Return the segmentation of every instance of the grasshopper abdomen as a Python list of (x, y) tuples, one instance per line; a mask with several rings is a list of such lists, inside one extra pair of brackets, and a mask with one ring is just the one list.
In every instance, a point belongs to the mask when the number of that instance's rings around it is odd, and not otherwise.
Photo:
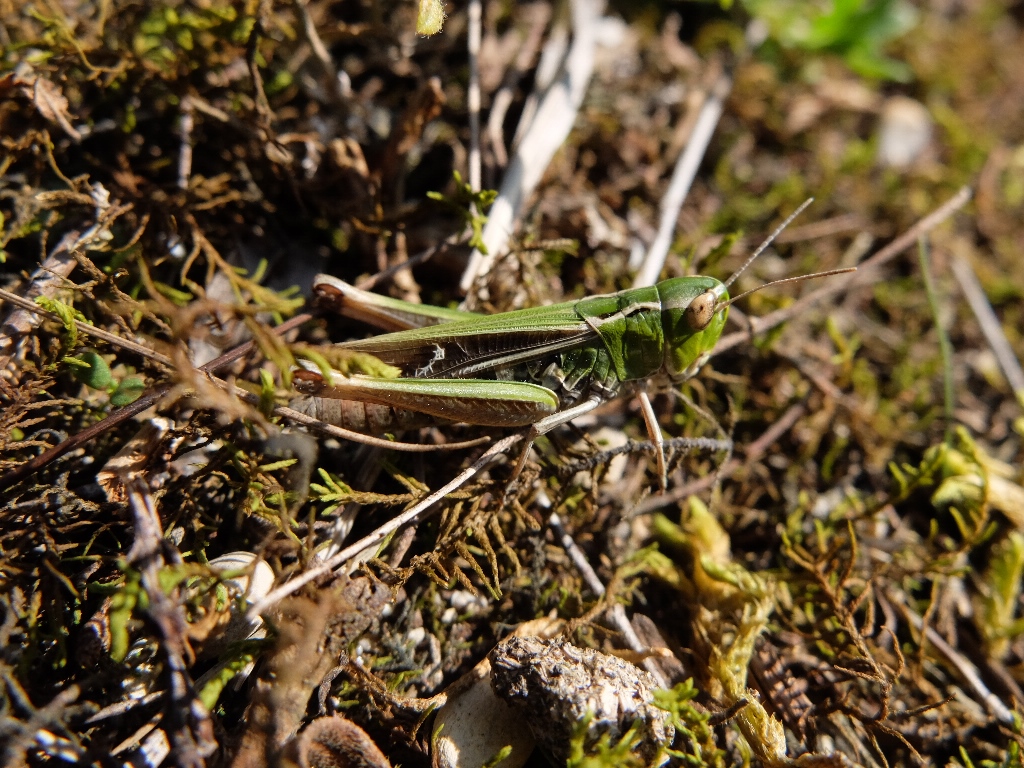
[(441, 423), (444, 421), (412, 411), (373, 403), (313, 396), (305, 396), (293, 400), (290, 404), (291, 408), (326, 423), (365, 434), (378, 435), (408, 429), (416, 429)]

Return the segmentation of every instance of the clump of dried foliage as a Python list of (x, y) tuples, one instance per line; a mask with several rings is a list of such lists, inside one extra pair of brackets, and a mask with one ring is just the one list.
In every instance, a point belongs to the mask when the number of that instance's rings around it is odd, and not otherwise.
[[(122, 764), (162, 734), (172, 763), (257, 765), (299, 754), (381, 751), (394, 765), (430, 764), (429, 698), (480, 662), (514, 624), (555, 614), (575, 644), (622, 652), (626, 645), (610, 616), (620, 604), (656, 648), (676, 739), (657, 753), (677, 765), (791, 764), (1019, 766), (1024, 695), (1022, 393), (1009, 388), (953, 274), (955, 264), (973, 264), (1013, 351), (1024, 353), (1024, 185), (1024, 33), (1019, 4), (985, 0), (958, 3), (834, 2), (804, 27), (793, 23), (802, 3), (625, 4), (611, 11), (592, 81), (570, 137), (551, 163), (505, 254), (474, 293), (481, 311), (498, 311), (629, 288), (637, 243), (651, 240), (668, 179), (706, 91), (724, 69), (734, 73), (725, 111), (683, 212), (665, 274), (729, 274), (776, 221), (810, 195), (819, 201), (736, 286), (859, 263), (970, 184), (975, 201), (887, 265), (853, 279), (782, 325), (752, 336), (749, 320), (788, 306), (806, 285), (765, 290), (732, 309), (738, 338), (658, 411), (672, 437), (731, 437), (732, 453), (673, 452), (668, 494), (658, 494), (649, 452), (601, 453), (645, 432), (635, 404), (617, 400), (588, 423), (550, 433), (507, 500), (508, 464), (480, 473), (357, 565), (316, 579), (237, 632), (255, 561), (237, 560), (232, 583), (209, 563), (231, 552), (254, 552), (280, 584), (308, 570), (345, 515), (354, 541), (457, 475), (484, 447), (426, 454), (389, 452), (317, 435), (314, 441), (272, 408), (286, 403), (296, 354), (365, 331), (316, 313), (282, 333), (273, 329), (299, 312), (317, 271), (354, 281), (378, 274), (374, 290), (420, 302), (451, 306), (486, 196), (468, 190), (466, 7), (451, 3), (440, 35), (417, 36), (415, 2), (0, 0), (0, 275), (5, 289), (40, 300), (45, 316), (3, 304), (0, 364), (0, 753), (5, 764)], [(511, 107), (483, 143), (484, 189), (499, 187), (509, 144), (536, 70), (534, 51), (565, 9), (540, 3), (485, 4), (481, 75), (485, 120), (504, 81)], [(909, 96), (926, 108), (931, 133), (922, 154), (906, 167), (879, 162), (880, 128)], [(572, 765), (627, 765), (641, 753), (623, 743), (565, 744)], [(597, 596), (546, 523), (553, 510), (608, 589)], [(496, 432), (456, 424), (401, 437), (439, 445)], [(767, 42), (743, 54), (743, 26), (752, 14), (768, 24)], [(366, 731), (319, 721), (301, 745), (294, 735), (316, 717), (340, 713)], [(73, 319), (137, 344), (135, 348), (92, 336)], [(39, 457), (83, 432), (89, 437), (56, 456)], [(125, 406), (141, 412), (129, 420), (102, 421)]]

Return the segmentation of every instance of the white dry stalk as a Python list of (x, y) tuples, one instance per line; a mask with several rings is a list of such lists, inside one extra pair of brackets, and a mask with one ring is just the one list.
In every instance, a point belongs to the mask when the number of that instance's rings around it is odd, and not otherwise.
[(924, 634), (921, 645), (930, 644), (953, 665), (982, 701), (986, 709), (1002, 723), (1012, 727), (1016, 719), (1014, 713), (985, 684), (977, 667), (962, 654), (949, 644), (942, 635), (920, 617), (901, 601), (894, 599), (890, 596), (888, 600), (898, 607), (915, 630)]
[(544, 32), (549, 22), (551, 13), (548, 5), (535, 4), (525, 21), (527, 27), (518, 52), (505, 75), (503, 82), (491, 99), (491, 106), (488, 117), (487, 132), (496, 165), (503, 170), (509, 161), (504, 142), (504, 120), (508, 110), (512, 104), (516, 87), (527, 70), (532, 66), (542, 42)]
[[(573, 563), (580, 572), (585, 582), (596, 597), (601, 598), (606, 594), (606, 588), (590, 564), (585, 555), (565, 528), (561, 519), (557, 512), (552, 511), (549, 516), (549, 524)], [(610, 621), (620, 633), (629, 649), (639, 654), (649, 653), (651, 649), (640, 639), (630, 622), (622, 605), (616, 602), (609, 610)], [(669, 684), (658, 665), (652, 659), (648, 658), (643, 661), (643, 666), (654, 677), (661, 688), (668, 688)]]
[(460, 283), (460, 289), (467, 294), (477, 280), (488, 273), (496, 256), (504, 251), (525, 202), (538, 184), (555, 153), (561, 146), (571, 130), (593, 72), (597, 39), (596, 28), (604, 7), (604, 0), (572, 0), (573, 39), (557, 76), (540, 99), (536, 111), (516, 149), (483, 231), (482, 238), (486, 254), (481, 249), (474, 250)]
[(564, 19), (557, 19), (550, 33), (542, 48), (535, 75), (533, 91), (527, 96), (510, 147), (514, 152), (520, 145), (525, 135), (532, 126), (540, 103), (545, 96), (563, 67), (569, 44), (569, 32)]
[[(678, 222), (679, 214), (722, 113), (733, 84), (732, 72), (726, 71), (717, 78), (706, 94), (685, 149), (678, 158), (667, 190), (661, 201), (658, 231), (645, 256), (640, 270), (634, 280), (632, 288), (647, 287), (657, 282), (665, 263)], [(745, 47), (748, 52), (761, 43), (767, 33), (762, 23), (754, 21), (747, 26), (745, 37)]]
[(179, 189), (187, 190), (191, 176), (193, 156), (193, 132), (195, 125), (193, 100), (188, 96), (184, 96), (180, 106), (179, 131), (180, 146), (179, 151), (177, 184)]
[(482, 0), (470, 0), (467, 9), (468, 22), (467, 41), (469, 64), (469, 78), (467, 94), (468, 117), (470, 132), (470, 143), (468, 159), (469, 185), (475, 193), (480, 190), (482, 182), (480, 128), (481, 91), (479, 58), (481, 46), (482, 28)]
[(632, 288), (646, 287), (654, 284), (660, 276), (677, 227), (679, 214), (724, 108), (725, 101), (732, 88), (732, 76), (728, 73), (722, 73), (707, 93), (685, 149), (677, 160), (669, 185), (661, 201), (659, 225), (656, 236), (647, 251), (640, 269), (633, 282)]
[(979, 323), (981, 329), (1018, 401), (1024, 406), (1024, 371), (1007, 339), (999, 321), (970, 263), (963, 258), (956, 258), (951, 262), (951, 267), (960, 285), (962, 291)]

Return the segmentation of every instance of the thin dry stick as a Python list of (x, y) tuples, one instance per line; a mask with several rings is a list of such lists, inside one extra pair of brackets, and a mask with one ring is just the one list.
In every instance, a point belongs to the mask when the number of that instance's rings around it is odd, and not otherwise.
[[(201, 98), (193, 96), (190, 97), (191, 105), (194, 110), (219, 121), (239, 127), (243, 125), (243, 122), (223, 111)], [(247, 135), (252, 136), (256, 136), (250, 129)]]
[(308, 10), (308, 0), (294, 0), (294, 4), (300, 17), (306, 39), (329, 81), (331, 94), (340, 104), (347, 101), (343, 86), (344, 80), (336, 68), (328, 50), (316, 29), (316, 25)]
[[(970, 200), (972, 193), (971, 188), (964, 186), (948, 201), (919, 221), (896, 239), (859, 265), (857, 274), (848, 281), (837, 281), (828, 283), (804, 296), (789, 306), (760, 318), (750, 318), (751, 333), (756, 334), (775, 327), (801, 314), (814, 304), (849, 290), (856, 286), (869, 284), (875, 278), (873, 271), (916, 243), (917, 239), (937, 226), (966, 204)], [(722, 337), (711, 354), (719, 354), (736, 346), (749, 338), (748, 332), (740, 331)]]
[[(552, 511), (549, 516), (549, 524), (570, 558), (581, 574), (588, 587), (599, 599), (604, 597), (607, 591), (604, 585), (575, 541), (566, 530), (560, 517), (557, 512)], [(609, 616), (612, 623), (622, 636), (632, 651), (641, 654), (649, 652), (650, 648), (638, 637), (627, 616), (624, 607), (619, 603), (610, 606)], [(667, 688), (668, 683), (657, 664), (650, 658), (644, 660), (643, 665), (656, 679), (660, 687)]]
[(951, 267), (970, 306), (978, 321), (982, 331), (994, 353), (999, 364), (1019, 403), (1024, 407), (1024, 372), (1006, 337), (1001, 325), (970, 263), (963, 258), (955, 258), (952, 262)]
[[(88, 335), (137, 354), (155, 362), (173, 369), (176, 363), (170, 358), (134, 341), (119, 336), (103, 329), (76, 320), (74, 323), (78, 331), (84, 335)], [(63, 323), (62, 319), (56, 314), (46, 310), (35, 302), (0, 288), (0, 300), (14, 305), (41, 318), (48, 319), (58, 323)]]
[[(733, 81), (731, 72), (725, 71), (718, 77), (707, 93), (685, 149), (677, 160), (670, 183), (662, 200), (658, 231), (646, 254), (642, 265), (633, 282), (633, 288), (651, 286), (658, 280), (664, 265), (678, 221), (679, 214), (724, 108), (725, 101), (731, 92)], [(755, 21), (748, 25), (745, 36), (745, 48), (748, 52), (762, 42), (766, 31), (763, 24)]]
[(911, 625), (919, 632), (924, 631), (926, 641), (951, 663), (980, 698), (989, 712), (1003, 723), (1012, 726), (1015, 720), (1014, 713), (985, 685), (977, 668), (965, 657), (947, 643), (940, 633), (933, 628), (901, 601), (889, 599), (889, 601), (897, 606)]
[(569, 30), (564, 20), (559, 18), (553, 26), (551, 32), (545, 41), (535, 70), (533, 89), (524, 102), (522, 112), (510, 147), (512, 151), (516, 151), (522, 142), (524, 137), (533, 124), (539, 105), (563, 69), (570, 38)]
[(364, 290), (370, 290), (378, 284), (405, 270), (410, 269), (428, 260), (438, 254), (443, 253), (453, 246), (462, 242), (465, 237), (465, 231), (450, 236), (437, 245), (428, 248), (408, 258), (381, 271), (355, 282), (355, 287)]
[(703, 103), (686, 148), (678, 159), (669, 185), (661, 201), (661, 210), (658, 231), (646, 254), (642, 265), (633, 282), (633, 288), (650, 286), (656, 282), (662, 271), (678, 221), (679, 214), (718, 122), (724, 110), (724, 103), (732, 88), (732, 73), (723, 73), (713, 85)]
[(460, 289), (467, 294), (477, 280), (488, 273), (495, 257), (504, 250), (524, 204), (537, 185), (558, 148), (562, 145), (574, 123), (593, 70), (596, 45), (596, 27), (604, 6), (603, 0), (571, 0), (574, 38), (559, 74), (540, 102), (536, 114), (516, 150), (482, 233), (486, 254), (480, 249), (475, 249), (460, 282)]
[(482, 183), (480, 133), (481, 90), (479, 58), (482, 33), (482, 0), (470, 0), (467, 10), (468, 21), (467, 44), (469, 63), (469, 78), (467, 92), (468, 119), (470, 131), (470, 144), (468, 156), (468, 171), (470, 188), (474, 191), (479, 191)]
[(527, 31), (514, 60), (506, 73), (501, 85), (491, 100), (491, 106), (488, 117), (487, 132), (494, 156), (495, 165), (503, 169), (508, 163), (508, 156), (504, 142), (504, 119), (513, 100), (516, 87), (526, 71), (532, 66), (543, 38), (543, 34), (551, 15), (550, 5), (537, 3), (529, 6), (521, 6), (521, 10), (529, 9), (526, 16)]
[(179, 134), (180, 142), (177, 183), (179, 188), (184, 190), (188, 188), (192, 167), (193, 153), (192, 136), (194, 128), (194, 106), (190, 97), (186, 96), (182, 99), (179, 123)]
[(246, 615), (247, 620), (253, 621), (282, 599), (314, 580), (329, 573), (369, 548), (377, 546), (390, 535), (404, 526), (419, 519), (438, 501), (458, 489), (523, 438), (522, 434), (513, 434), (495, 443), (471, 465), (452, 480), (400, 515), (317, 566), (290, 580), (267, 595), (264, 599), (250, 607)]
[[(778, 245), (801, 242), (822, 238), (830, 238), (844, 232), (858, 232), (864, 229), (863, 217), (857, 213), (846, 213), (800, 225), (792, 225), (778, 235), (774, 241)], [(740, 247), (748, 247), (741, 242)]]
[[(164, 383), (129, 405), (115, 411), (101, 421), (80, 432), (12, 470), (0, 478), (0, 490), (19, 482), (69, 451), (84, 445), (106, 431), (135, 416), (157, 403), (171, 386)], [(254, 341), (248, 341), (198, 368), (202, 372), (213, 372), (229, 365), (254, 349), (256, 345)], [(292, 318), (273, 329), (275, 333), (282, 334), (311, 319), (312, 315), (304, 313)]]

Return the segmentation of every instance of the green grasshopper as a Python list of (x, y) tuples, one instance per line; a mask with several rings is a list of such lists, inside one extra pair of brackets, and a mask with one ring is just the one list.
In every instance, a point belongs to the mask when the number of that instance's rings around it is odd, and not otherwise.
[[(721, 335), (730, 303), (728, 287), (777, 235), (778, 229), (725, 284), (712, 277), (693, 276), (667, 279), (651, 286), (547, 306), (486, 315), (414, 304), (363, 291), (325, 274), (314, 279), (314, 292), (320, 305), (391, 332), (334, 346), (344, 351), (367, 353), (400, 370), (399, 378), (333, 375), (329, 382), (313, 364), (296, 372), (296, 388), (314, 397), (304, 410), (325, 421), (360, 431), (381, 432), (443, 421), (497, 427), (531, 427), (510, 483), (518, 477), (535, 438), (598, 407), (601, 403), (627, 392), (639, 395), (648, 433), (655, 446), (662, 487), (666, 476), (663, 440), (647, 392), (665, 390), (694, 376), (709, 357)], [(776, 284), (853, 270), (838, 270), (767, 284)]]

